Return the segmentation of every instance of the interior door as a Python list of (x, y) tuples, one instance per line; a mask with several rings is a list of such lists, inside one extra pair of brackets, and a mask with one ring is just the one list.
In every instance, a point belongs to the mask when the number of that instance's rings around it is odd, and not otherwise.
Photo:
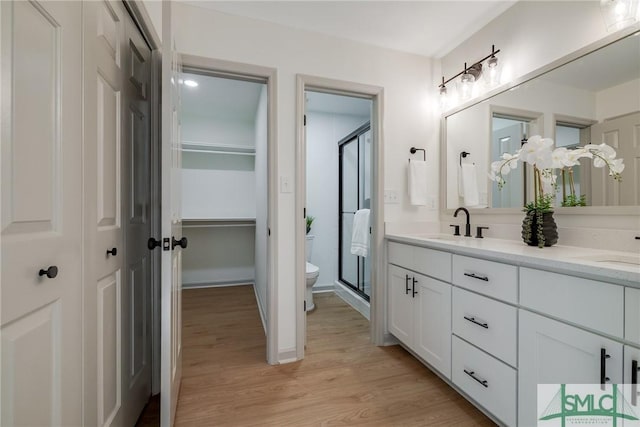
[(54, 426), (82, 424), (82, 310), (82, 262), (82, 120), (81, 84), (82, 80), (82, 4), (75, 2), (4, 2), (0, 3), (1, 25), (1, 212), (0, 387), (0, 425)]
[[(492, 184), (492, 207), (520, 207), (524, 206), (524, 167), (512, 171), (506, 178), (508, 182), (502, 189), (498, 189), (497, 184)], [(492, 142), (492, 160), (499, 159), (503, 153), (513, 153), (521, 148), (521, 140), (525, 132), (523, 123), (517, 123), (510, 126), (493, 131)]]
[(123, 424), (123, 403), (127, 397), (123, 384), (123, 295), (126, 295), (127, 275), (124, 268), (126, 256), (124, 216), (128, 208), (127, 198), (122, 196), (126, 179), (126, 170), (123, 166), (123, 138), (126, 134), (123, 117), (126, 110), (124, 78), (128, 58), (125, 37), (126, 10), (121, 2), (100, 1), (83, 3), (84, 47), (83, 51), (84, 93), (84, 177), (84, 236), (86, 247), (84, 262), (84, 387), (84, 424), (103, 426)]
[(181, 379), (181, 327), (182, 293), (181, 276), (181, 250), (186, 248), (186, 240), (182, 238), (180, 178), (181, 168), (180, 113), (180, 101), (179, 78), (181, 67), (180, 57), (176, 50), (172, 30), (171, 1), (165, 1), (163, 5), (162, 93), (162, 163), (161, 218), (162, 240), (161, 273), (161, 426), (170, 426), (174, 421)]
[(124, 218), (126, 247), (125, 270), (126, 278), (122, 301), (122, 337), (123, 425), (134, 425), (151, 395), (151, 272), (153, 252), (148, 250), (147, 241), (151, 234), (151, 182), (150, 95), (151, 51), (130, 16), (126, 13), (125, 20), (124, 66), (125, 71), (124, 80), (125, 103), (124, 110), (123, 160), (125, 183), (123, 190), (127, 200)]
[(608, 168), (591, 168), (591, 206), (627, 206), (640, 204), (640, 191), (637, 182), (640, 171), (640, 131), (640, 112), (638, 112), (592, 125), (591, 130), (591, 140), (593, 144), (605, 143), (613, 147), (617, 153), (617, 157), (624, 159), (625, 169), (622, 174), (622, 182), (614, 181), (608, 174)]

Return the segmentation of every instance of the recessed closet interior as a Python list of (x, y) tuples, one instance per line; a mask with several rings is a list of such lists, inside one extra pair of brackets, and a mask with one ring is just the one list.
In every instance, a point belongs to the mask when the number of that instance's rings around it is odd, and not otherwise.
[(253, 284), (264, 323), (266, 312), (267, 223), (267, 87), (266, 81), (251, 78), (190, 71), (182, 73), (181, 88), (182, 193), (182, 211), (184, 235), (188, 238), (190, 250), (183, 254), (182, 282), (184, 288)]

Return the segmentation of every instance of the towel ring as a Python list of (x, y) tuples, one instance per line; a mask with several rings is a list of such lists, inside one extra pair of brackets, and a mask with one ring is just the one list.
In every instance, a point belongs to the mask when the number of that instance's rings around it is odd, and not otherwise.
[[(426, 161), (426, 150), (424, 149), (420, 149), (415, 147), (411, 147), (410, 152), (411, 154), (415, 154), (418, 151), (422, 151), (423, 153), (423, 160)], [(411, 160), (410, 158), (409, 161)]]
[(459, 159), (459, 163), (461, 168), (462, 160), (462, 159), (467, 157), (467, 156), (471, 154), (471, 153), (464, 151), (463, 150), (460, 154)]

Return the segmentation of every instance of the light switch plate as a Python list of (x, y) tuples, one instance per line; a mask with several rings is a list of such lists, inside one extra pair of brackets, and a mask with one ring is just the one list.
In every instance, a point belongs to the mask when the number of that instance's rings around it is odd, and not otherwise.
[(384, 203), (387, 204), (398, 204), (399, 202), (399, 194), (397, 190), (385, 190), (384, 193)]
[(280, 192), (283, 193), (290, 193), (292, 192), (291, 185), (291, 180), (289, 176), (281, 176), (280, 179)]

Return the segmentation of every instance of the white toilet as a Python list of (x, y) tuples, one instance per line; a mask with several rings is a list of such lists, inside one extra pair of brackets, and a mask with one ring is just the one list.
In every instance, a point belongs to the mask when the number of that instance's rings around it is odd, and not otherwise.
[(315, 307), (313, 300), (313, 296), (312, 289), (317, 280), (319, 273), (319, 268), (309, 262), (311, 258), (312, 249), (314, 236), (308, 235), (306, 238), (306, 294), (305, 298), (306, 304), (306, 311), (312, 311)]

